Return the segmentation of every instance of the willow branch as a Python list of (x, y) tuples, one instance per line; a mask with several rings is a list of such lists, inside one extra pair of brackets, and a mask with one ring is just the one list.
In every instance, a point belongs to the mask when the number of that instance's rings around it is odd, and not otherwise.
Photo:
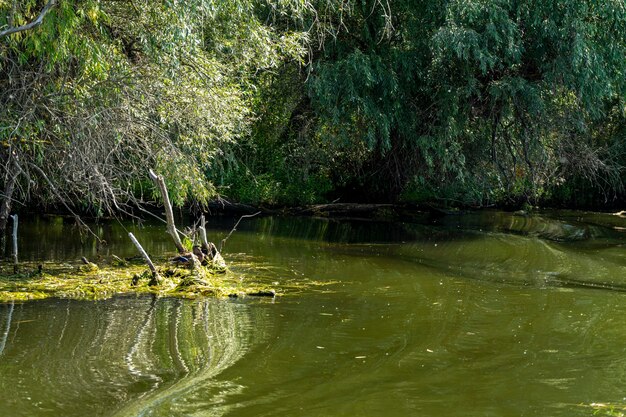
[(39, 173), (49, 185), (52, 191), (56, 196), (69, 213), (73, 215), (76, 222), (79, 225), (90, 234), (99, 242), (103, 242), (100, 238), (70, 207), (66, 201), (66, 199), (62, 197), (57, 188), (54, 184), (48, 177), (44, 171), (38, 166), (32, 163), (28, 164)]
[(56, 4), (58, 0), (49, 0), (40, 13), (36, 19), (24, 25), (16, 27), (10, 27), (0, 32), (0, 38), (6, 36), (10, 35), (14, 33), (30, 30), (41, 25), (45, 16)]

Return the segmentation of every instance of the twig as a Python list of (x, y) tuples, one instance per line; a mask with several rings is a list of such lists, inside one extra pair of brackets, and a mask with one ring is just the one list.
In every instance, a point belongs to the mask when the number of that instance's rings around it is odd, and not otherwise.
[(77, 223), (90, 233), (91, 235), (95, 237), (97, 241), (101, 243), (102, 241), (98, 235), (94, 233), (91, 229), (69, 206), (59, 192), (54, 184), (40, 167), (30, 162), (31, 167), (35, 169), (46, 181), (50, 186), (53, 192), (57, 197), (61, 203), (74, 217)]
[[(136, 208), (141, 211), (166, 224), (167, 224), (167, 220), (165, 220), (161, 217), (157, 215), (142, 207), (140, 202), (136, 202)], [(176, 230), (180, 236), (181, 235), (182, 235), (187, 238), (190, 239), (189, 235), (188, 235), (177, 228)]]
[(225, 238), (221, 240), (219, 250), (220, 254), (227, 239), (236, 231), (237, 227), (241, 221), (242, 219), (247, 218), (255, 217), (257, 215), (262, 213), (263, 212), (259, 211), (255, 213), (250, 215), (242, 215), (236, 223), (230, 232)]
[(11, 203), (16, 203), (22, 206), (22, 207), (26, 207), (26, 204), (12, 197), (10, 197), (6, 194), (0, 192), (0, 198), (4, 199), (8, 199)]

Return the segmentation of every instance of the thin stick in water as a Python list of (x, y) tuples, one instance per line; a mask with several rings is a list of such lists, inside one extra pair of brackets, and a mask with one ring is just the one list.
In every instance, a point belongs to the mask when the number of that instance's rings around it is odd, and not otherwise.
[(208, 253), (210, 249), (207, 237), (206, 228), (206, 223), (204, 215), (201, 215), (200, 223), (201, 223), (200, 227), (199, 228), (202, 248), (208, 252), (206, 253)]
[(162, 281), (162, 279), (153, 263), (141, 245), (135, 237), (132, 232), (129, 232), (129, 236), (134, 245), (135, 245), (146, 262), (152, 273), (153, 278), (153, 282), (160, 284)]
[(18, 216), (19, 215), (15, 214), (11, 216), (13, 223), (13, 230), (12, 234), (13, 246), (13, 257), (14, 269), (14, 273), (18, 273), (18, 247), (17, 243), (18, 221)]
[(257, 215), (262, 213), (263, 212), (259, 211), (255, 213), (250, 215), (242, 215), (229, 233), (225, 238), (221, 240), (220, 245), (218, 251), (221, 252), (226, 241), (237, 229), (237, 227), (241, 221), (241, 220), (245, 218), (249, 218), (257, 216)]

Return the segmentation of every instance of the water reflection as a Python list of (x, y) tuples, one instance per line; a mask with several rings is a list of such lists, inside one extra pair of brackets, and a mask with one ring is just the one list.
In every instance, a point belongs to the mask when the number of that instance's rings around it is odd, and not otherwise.
[(207, 407), (211, 404), (223, 403), (227, 397), (240, 390), (240, 385), (227, 381), (217, 382), (213, 378), (244, 355), (256, 329), (252, 327), (250, 308), (246, 305), (212, 300), (194, 301), (148, 298), (119, 298), (105, 302), (50, 301), (33, 304), (7, 305), (1, 306), (2, 327), (5, 331), (0, 337), (4, 347), (1, 358), (3, 370), (0, 374), (3, 400), (0, 404), (0, 415), (13, 416), (53, 415), (76, 416), (84, 415), (149, 416), (185, 415), (198, 411), (211, 416), (223, 415), (229, 407)]

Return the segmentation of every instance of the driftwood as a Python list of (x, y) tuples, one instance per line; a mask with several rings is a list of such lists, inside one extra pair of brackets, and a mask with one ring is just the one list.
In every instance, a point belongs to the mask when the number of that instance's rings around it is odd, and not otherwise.
[(230, 202), (223, 199), (218, 200), (210, 201), (207, 206), (208, 206), (209, 210), (223, 213), (236, 214), (252, 214), (260, 211), (264, 214), (269, 215), (276, 214), (280, 214), (284, 212), (283, 208), (275, 210), (264, 207), (260, 207), (248, 205), (247, 204)]
[(133, 234), (129, 232), (129, 236), (131, 240), (135, 245), (146, 262), (152, 273), (152, 278), (151, 285), (156, 284), (160, 284), (163, 280), (148, 255)]
[(150, 177), (160, 191), (164, 205), (167, 224), (167, 231), (173, 239), (180, 256), (188, 259), (192, 268), (196, 268), (201, 266), (201, 261), (193, 252), (188, 252), (184, 247), (181, 241), (175, 224), (172, 206), (169, 197), (167, 188), (164, 180), (161, 175), (157, 175), (154, 171), (150, 169), (149, 172)]
[[(164, 206), (167, 226), (167, 232), (172, 238), (179, 254), (171, 261), (183, 263), (193, 270), (209, 263), (221, 270), (226, 270), (226, 263), (215, 245), (208, 241), (206, 231), (206, 224), (204, 216), (201, 217), (201, 225), (198, 229), (200, 233), (201, 242), (201, 246), (194, 246), (191, 251), (186, 250), (181, 241), (178, 230), (176, 228), (173, 211), (165, 181), (161, 175), (157, 175), (152, 169), (149, 169), (149, 176), (159, 190), (161, 194)], [(153, 274), (153, 282), (157, 284), (161, 283), (161, 278), (148, 256), (131, 232), (129, 236), (142, 255)], [(227, 238), (233, 233), (235, 229), (227, 236)]]
[(301, 214), (322, 214), (330, 216), (363, 215), (370, 215), (381, 210), (391, 210), (397, 207), (392, 204), (373, 204), (339, 203), (331, 203), (327, 204), (322, 204), (310, 206), (305, 208), (300, 211)]
[(12, 256), (13, 254), (14, 272), (14, 273), (18, 273), (19, 266), (18, 265), (18, 246), (17, 242), (18, 222), (18, 215), (16, 214), (11, 216), (13, 223), (12, 235), (13, 249)]
[(207, 237), (205, 216), (201, 214), (200, 224), (201, 222), (199, 229), (201, 240), (201, 245), (202, 249), (208, 253), (210, 249)]
[(215, 244), (208, 241), (206, 231), (206, 222), (203, 214), (200, 221), (201, 225), (198, 229), (200, 233), (202, 251), (214, 265), (220, 268), (226, 268), (226, 263)]
[(149, 173), (150, 177), (160, 191), (164, 205), (167, 224), (167, 232), (172, 236), (175, 245), (179, 253), (182, 254), (186, 252), (178, 234), (175, 224), (173, 212), (165, 182), (162, 176), (156, 174), (150, 168)]

